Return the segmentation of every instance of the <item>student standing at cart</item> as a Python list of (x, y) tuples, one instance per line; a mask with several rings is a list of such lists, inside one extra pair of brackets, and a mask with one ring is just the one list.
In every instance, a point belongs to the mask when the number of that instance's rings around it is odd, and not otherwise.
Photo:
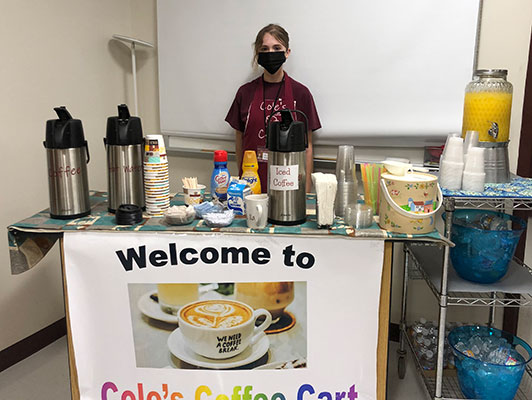
[[(242, 158), (245, 150), (256, 150), (259, 167), (259, 174), (262, 192), (267, 192), (267, 154), (265, 134), (267, 124), (271, 117), (272, 121), (280, 121), (280, 114), (273, 114), (282, 109), (296, 109), (305, 113), (308, 119), (308, 148), (306, 154), (306, 191), (310, 192), (313, 161), (312, 132), (322, 127), (320, 122), (312, 95), (307, 87), (288, 76), (282, 66), (290, 54), (289, 41), (289, 35), (280, 25), (270, 24), (258, 31), (254, 45), (254, 62), (263, 67), (264, 71), (262, 76), (240, 87), (225, 119), (236, 131), (235, 138), (236, 157), (240, 176), (242, 172)], [(297, 113), (293, 113), (293, 117), (297, 118)]]

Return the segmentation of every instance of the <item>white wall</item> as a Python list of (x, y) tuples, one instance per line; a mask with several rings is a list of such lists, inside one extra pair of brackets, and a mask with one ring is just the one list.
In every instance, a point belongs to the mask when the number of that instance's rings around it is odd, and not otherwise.
[[(48, 206), (48, 192), (45, 171), (45, 152), (43, 146), (45, 121), (54, 117), (53, 106), (66, 105), (75, 117), (82, 119), (91, 151), (90, 188), (105, 190), (105, 154), (102, 143), (106, 117), (115, 113), (117, 104), (126, 101), (133, 109), (129, 51), (124, 45), (110, 40), (113, 33), (130, 35), (156, 44), (156, 0), (73, 1), (61, 0), (19, 2), (10, 0), (4, 1), (0, 18), (4, 60), (0, 65), (0, 79), (3, 95), (0, 100), (0, 120), (3, 124), (5, 152), (0, 160), (5, 186), (0, 195), (0, 205), (3, 209), (0, 219), (4, 227)], [(0, 321), (4, 322), (0, 331), (0, 350), (48, 325), (64, 315), (58, 252), (51, 254), (33, 270), (18, 276), (10, 276), (7, 240), (0, 252), (3, 267), (0, 271)], [(511, 163), (515, 171), (521, 121), (522, 102), (532, 19), (532, 3), (528, 0), (505, 2), (498, 0), (485, 0), (484, 19), (479, 61), (482, 68), (506, 68), (510, 70), (509, 79), (514, 85), (514, 100), (511, 131)], [(138, 53), (138, 79), (139, 109), (145, 133), (159, 132), (158, 84), (156, 50), (140, 49)], [(198, 176), (202, 182), (208, 182), (212, 165), (212, 158), (180, 154), (170, 156), (171, 190), (179, 190), (181, 177)], [(436, 303), (422, 282), (415, 282), (411, 288), (410, 318), (426, 315), (430, 318), (436, 318)], [(398, 320), (400, 277), (396, 267), (394, 280), (393, 319)], [(483, 311), (465, 312), (461, 308), (457, 320), (485, 319)], [(520, 325), (529, 326), (532, 319), (530, 312)], [(234, 162), (229, 164), (232, 172), (237, 173)]]
[[(513, 84), (514, 88), (510, 134), (510, 164), (512, 172), (516, 171), (522, 117), (524, 90), (528, 61), (532, 22), (532, 2), (525, 0), (502, 1), (498, 0), (484, 0), (479, 57), (479, 68), (504, 68), (509, 70), (508, 80)], [(413, 320), (423, 316), (429, 319), (437, 319), (437, 303), (430, 291), (422, 281), (410, 283), (408, 320)], [(464, 322), (487, 322), (487, 309), (482, 307), (475, 308), (457, 307), (449, 307), (449, 319)], [(523, 309), (520, 314), (519, 331), (525, 340), (532, 341), (532, 309)], [(401, 276), (400, 271), (396, 268), (394, 278), (392, 316), (394, 321), (398, 321), (400, 317), (400, 304)], [(532, 262), (532, 230), (529, 229), (527, 249), (525, 260), (530, 266)], [(498, 309), (496, 321), (500, 324), (502, 317), (502, 310)], [(396, 254), (398, 259), (402, 259), (402, 254)]]
[[(513, 0), (509, 2), (498, 0), (484, 0), (483, 20), (479, 54), (479, 68), (505, 68), (509, 70), (508, 80), (514, 85), (514, 95), (510, 139), (510, 161), (512, 172), (516, 170), (521, 121), (524, 89), (532, 22), (532, 3), (528, 0)], [(211, 157), (199, 157), (186, 154), (170, 157), (172, 184), (173, 190), (178, 190), (181, 176), (199, 176), (201, 181), (208, 182), (208, 175), (212, 167)], [(413, 281), (410, 286), (408, 319), (413, 320), (423, 316), (429, 319), (437, 319), (437, 302), (425, 283), (420, 281)], [(467, 322), (487, 322), (487, 309), (483, 308), (450, 307), (449, 316), (451, 320)], [(395, 268), (393, 281), (392, 320), (398, 323), (400, 316), (401, 273), (400, 268)], [(391, 149), (365, 149), (370, 156), (377, 157), (396, 153), (414, 159), (415, 155), (412, 149), (407, 154), (403, 148), (398, 152)], [(527, 329), (532, 323), (532, 310), (523, 310), (520, 325), (521, 329)], [(396, 262), (402, 262), (402, 250), (398, 247), (396, 251)], [(531, 231), (529, 247), (530, 258), (532, 258), (532, 233)], [(496, 321), (501, 322), (502, 312), (498, 312)], [(236, 173), (236, 166), (233, 162), (232, 171)], [(328, 155), (335, 155), (334, 149)], [(442, 73), (446, 69), (442, 65)]]
[[(137, 54), (138, 60), (138, 78), (139, 114), (142, 119), (144, 133), (160, 133), (159, 116), (159, 106), (157, 49), (148, 51), (141, 50)], [(213, 166), (212, 153), (201, 155), (194, 155), (179, 153), (171, 153), (169, 158), (170, 176), (170, 191), (176, 192), (181, 190), (181, 178), (189, 176), (197, 176), (200, 182), (209, 184)], [(151, 43), (157, 44), (157, 13), (156, 0), (131, 0), (132, 6), (133, 25), (136, 37)], [(235, 162), (229, 162), (230, 171), (234, 174), (238, 173)], [(194, 55), (183, 55), (188, 58)]]
[[(130, 98), (129, 76), (123, 72), (130, 70), (129, 50), (119, 43), (109, 42), (113, 33), (132, 35), (132, 3), (128, 0), (74, 0), (25, 1), (3, 0), (0, 16), (0, 35), (2, 39), (2, 61), (0, 65), (0, 115), (4, 145), (0, 161), (2, 177), (0, 225), (4, 227), (49, 206), (45, 150), (43, 146), (46, 119), (55, 118), (53, 106), (66, 105), (74, 117), (82, 120), (91, 155), (89, 167), (90, 188), (106, 189), (105, 156), (103, 141), (107, 117), (117, 113), (116, 106)], [(31, 271), (15, 276), (10, 274), (7, 240), (4, 234), (0, 252), (1, 267), (0, 272), (0, 350), (5, 348), (61, 318), (64, 312), (59, 256), (56, 249)]]

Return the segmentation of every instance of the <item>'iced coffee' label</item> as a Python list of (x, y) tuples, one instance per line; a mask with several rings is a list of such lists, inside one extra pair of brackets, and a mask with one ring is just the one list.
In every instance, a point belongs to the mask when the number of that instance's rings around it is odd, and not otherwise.
[(297, 165), (281, 166), (277, 165), (270, 166), (269, 182), (269, 186), (271, 190), (283, 191), (292, 190), (297, 190), (299, 187), (299, 166)]

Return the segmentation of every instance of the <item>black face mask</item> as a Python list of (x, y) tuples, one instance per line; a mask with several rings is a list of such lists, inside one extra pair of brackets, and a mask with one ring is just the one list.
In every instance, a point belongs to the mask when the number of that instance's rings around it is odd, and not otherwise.
[(258, 57), (257, 62), (261, 66), (272, 75), (275, 74), (286, 60), (285, 51), (278, 51), (276, 52), (264, 52), (258, 53)]

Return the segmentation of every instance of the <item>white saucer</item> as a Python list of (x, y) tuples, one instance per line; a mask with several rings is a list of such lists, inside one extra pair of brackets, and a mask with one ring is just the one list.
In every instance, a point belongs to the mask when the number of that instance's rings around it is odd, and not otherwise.
[(241, 353), (233, 357), (226, 359), (211, 359), (198, 355), (185, 345), (183, 336), (179, 328), (170, 333), (167, 343), (171, 353), (176, 357), (189, 364), (200, 367), (212, 369), (229, 369), (249, 364), (259, 359), (268, 351), (270, 344), (268, 337), (263, 332), (255, 344), (249, 347)]
[(158, 302), (154, 301), (150, 296), (154, 294), (157, 294), (157, 290), (153, 290), (146, 293), (139, 298), (137, 305), (140, 311), (145, 315), (153, 319), (173, 324), (178, 324), (178, 316), (174, 315), (164, 312), (160, 307)]
[[(292, 367), (293, 363), (299, 362), (303, 362), (307, 363), (305, 359), (296, 359), (298, 360), (286, 361), (279, 361), (266, 364), (253, 368), (259, 370), (272, 369), (299, 369)], [(304, 367), (298, 367), (301, 368), (306, 368), (306, 366)]]

